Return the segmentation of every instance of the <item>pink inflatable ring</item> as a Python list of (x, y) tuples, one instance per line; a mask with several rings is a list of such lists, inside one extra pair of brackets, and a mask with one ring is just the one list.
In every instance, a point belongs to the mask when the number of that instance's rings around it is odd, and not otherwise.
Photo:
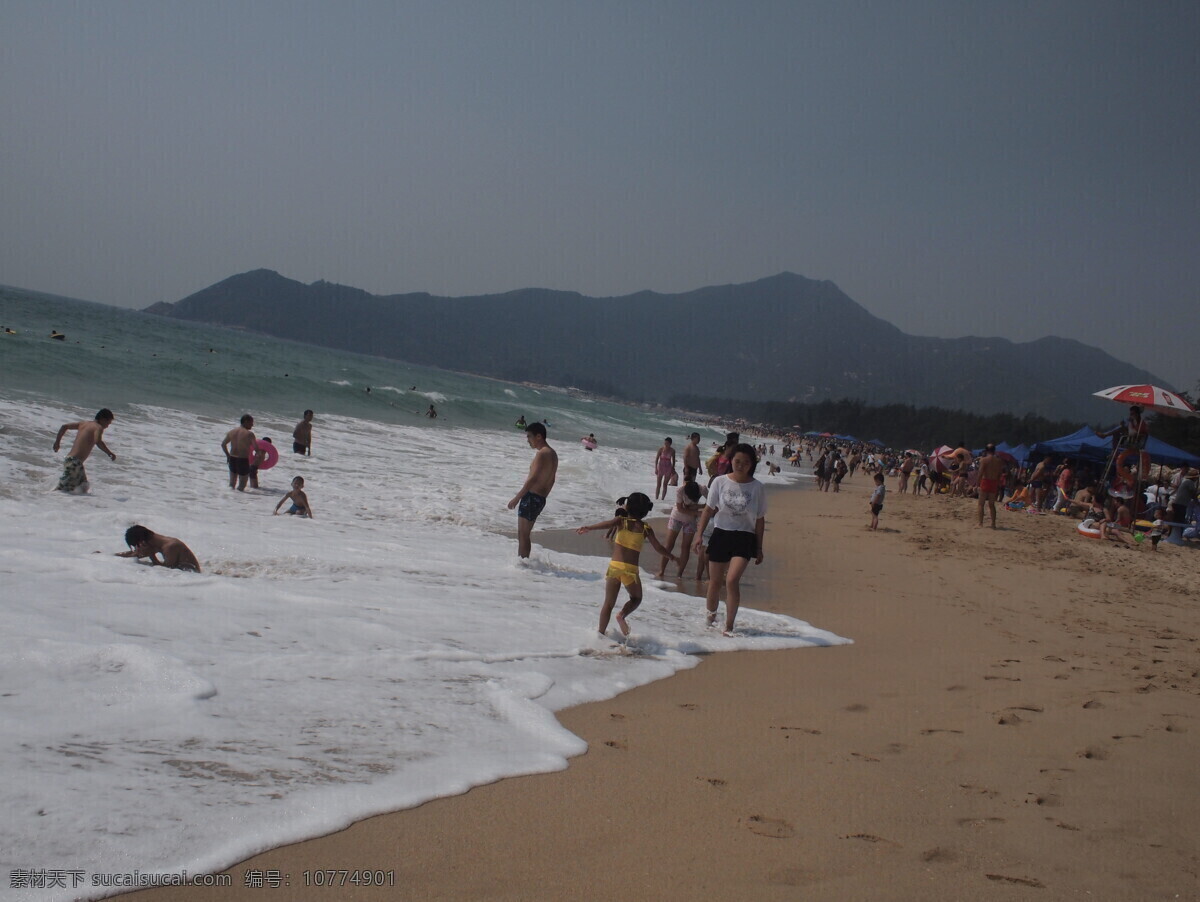
[[(257, 466), (260, 471), (267, 470), (275, 466), (279, 459), (279, 451), (273, 443), (258, 438), (255, 446), (258, 451), (262, 451), (265, 456), (263, 462)], [(256, 454), (252, 452), (249, 456), (250, 463), (253, 465), (256, 458)]]

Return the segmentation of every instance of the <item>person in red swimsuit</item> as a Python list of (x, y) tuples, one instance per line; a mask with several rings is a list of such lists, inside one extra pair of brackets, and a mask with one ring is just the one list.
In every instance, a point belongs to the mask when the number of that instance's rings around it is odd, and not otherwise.
[(988, 504), (990, 515), (991, 528), (996, 529), (996, 501), (999, 495), (1001, 479), (1005, 468), (1004, 461), (997, 455), (995, 445), (990, 443), (986, 447), (979, 464), (978, 507), (978, 526), (982, 527), (984, 520), (984, 504)]

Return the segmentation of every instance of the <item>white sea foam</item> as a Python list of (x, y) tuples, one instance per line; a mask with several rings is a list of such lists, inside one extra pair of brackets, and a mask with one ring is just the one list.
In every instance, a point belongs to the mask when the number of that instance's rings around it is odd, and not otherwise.
[[(606, 697), (695, 665), (698, 652), (821, 645), (845, 641), (794, 619), (742, 609), (740, 636), (727, 640), (702, 627), (700, 600), (647, 583), (645, 602), (633, 622), (635, 655), (618, 655), (594, 634), (606, 545), (597, 537), (594, 559), (537, 549), (528, 565), (517, 565), (508, 501), (521, 484), (531, 455), (522, 433), (390, 425), (347, 417), (319, 416), (311, 459), (284, 452), (278, 467), (262, 473), (260, 491), (232, 492), (219, 442), (231, 424), (172, 408), (136, 407), (107, 431), (116, 464), (97, 452), (87, 462), (93, 494), (76, 498), (52, 491), (62, 460), (48, 448), (59, 423), (79, 419), (80, 411), (0, 399), (4, 438), (0, 461), (0, 574), (6, 641), (0, 655), (0, 766), (5, 771), (0, 869), (57, 868), (97, 872), (199, 872), (219, 868), (265, 848), (334, 830), (368, 814), (405, 807), (506, 775), (561, 769), (585, 744), (558, 725), (553, 710)], [(618, 495), (650, 488), (648, 453), (608, 447), (591, 453), (564, 439), (558, 483), (537, 528), (574, 526), (606, 517)], [(149, 567), (113, 556), (133, 522), (186, 541), (204, 564), (200, 575)], [(294, 475), (303, 475), (316, 518), (310, 521), (270, 513)], [(258, 435), (288, 436), (294, 420), (258, 412)], [(15, 898), (54, 900), (76, 897), (80, 889), (9, 890)]]

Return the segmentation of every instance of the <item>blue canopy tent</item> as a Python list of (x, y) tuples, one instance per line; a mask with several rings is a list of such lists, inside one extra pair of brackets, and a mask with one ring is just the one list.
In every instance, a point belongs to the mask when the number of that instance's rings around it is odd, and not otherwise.
[[(1094, 430), (1086, 426), (1069, 435), (1034, 444), (1030, 450), (1031, 455), (1056, 454), (1099, 462), (1107, 461), (1112, 452), (1111, 441), (1097, 435)], [(1153, 463), (1171, 466), (1200, 466), (1200, 457), (1174, 447), (1154, 437), (1149, 437), (1144, 448)]]
[(1024, 443), (1006, 450), (1014, 457), (1022, 467), (1028, 462), (1030, 454), (1030, 447)]
[(879, 439), (872, 439), (868, 440), (866, 444), (882, 448), (886, 448), (887, 447), (886, 443)]

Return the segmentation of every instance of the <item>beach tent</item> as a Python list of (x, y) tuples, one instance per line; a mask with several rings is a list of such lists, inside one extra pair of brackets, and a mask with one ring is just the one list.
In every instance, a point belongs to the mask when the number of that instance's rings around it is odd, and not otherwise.
[[(1047, 454), (1061, 455), (1099, 462), (1107, 461), (1112, 452), (1111, 440), (1099, 437), (1090, 427), (1083, 427), (1074, 433), (1044, 442), (1036, 443), (1030, 450), (1030, 454), (1043, 456)], [(1151, 436), (1146, 441), (1145, 449), (1153, 463), (1174, 466), (1200, 466), (1200, 458)]]
[(886, 443), (879, 439), (872, 439), (868, 440), (866, 444), (882, 448), (886, 448), (887, 447)]
[[(995, 449), (998, 454), (1004, 455), (1006, 454), (1018, 463), (1023, 465), (1028, 456), (1028, 446), (1022, 445), (1013, 447), (1006, 442), (996, 444)], [(986, 449), (982, 448), (977, 450), (972, 450), (972, 455), (976, 458), (982, 457)]]

